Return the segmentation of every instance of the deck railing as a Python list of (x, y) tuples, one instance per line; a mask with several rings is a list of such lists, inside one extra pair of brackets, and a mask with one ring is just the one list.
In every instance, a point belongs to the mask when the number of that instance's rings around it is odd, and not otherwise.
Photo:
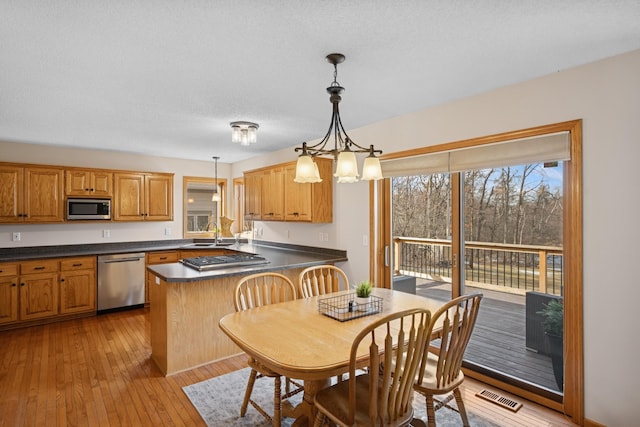
[[(465, 242), (465, 278), (468, 283), (480, 283), (522, 291), (535, 291), (563, 296), (563, 252), (561, 247), (489, 243), (488, 242)], [(395, 274), (399, 274), (438, 280), (450, 280), (452, 264), (451, 249), (451, 241), (446, 240), (404, 237), (394, 237)]]

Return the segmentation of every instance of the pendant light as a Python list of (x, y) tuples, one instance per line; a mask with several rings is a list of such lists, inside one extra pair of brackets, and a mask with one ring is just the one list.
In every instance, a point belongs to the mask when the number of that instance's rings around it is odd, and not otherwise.
[(211, 201), (214, 202), (220, 202), (221, 200), (221, 196), (219, 190), (218, 179), (217, 168), (217, 164), (219, 157), (215, 156), (211, 158), (213, 158), (215, 163), (214, 170), (214, 174), (215, 180), (214, 189)]
[[(382, 154), (382, 150), (376, 150), (372, 144), (367, 149), (355, 143), (347, 134), (342, 124), (339, 111), (340, 94), (345, 90), (337, 81), (337, 65), (345, 60), (345, 56), (338, 53), (332, 53), (327, 56), (327, 61), (334, 65), (334, 80), (326, 90), (330, 95), (330, 101), (333, 105), (331, 120), (328, 131), (319, 143), (310, 146), (304, 141), (301, 147), (294, 148), (296, 152), (301, 152), (296, 165), (295, 182), (321, 182), (316, 163), (312, 159), (317, 156), (332, 155), (336, 161), (335, 175), (338, 183), (348, 183), (357, 182), (359, 177), (356, 153), (366, 153), (370, 155), (364, 159), (362, 180), (376, 180), (383, 179), (379, 159), (376, 155)], [(332, 138), (334, 147), (326, 145)]]

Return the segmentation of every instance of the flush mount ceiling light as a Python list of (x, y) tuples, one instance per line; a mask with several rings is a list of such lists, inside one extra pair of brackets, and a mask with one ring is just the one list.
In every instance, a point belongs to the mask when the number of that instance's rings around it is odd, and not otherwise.
[[(339, 183), (349, 183), (358, 181), (358, 170), (356, 153), (369, 153), (363, 164), (362, 180), (373, 180), (382, 179), (380, 163), (376, 154), (382, 154), (382, 150), (376, 150), (372, 144), (367, 149), (355, 143), (347, 134), (342, 124), (339, 111), (340, 94), (345, 90), (337, 81), (337, 65), (345, 60), (345, 56), (338, 53), (327, 54), (327, 59), (334, 67), (334, 80), (326, 90), (330, 95), (330, 101), (333, 106), (329, 129), (321, 141), (309, 147), (305, 141), (301, 147), (294, 148), (296, 152), (302, 152), (297, 160), (295, 182), (321, 182), (316, 163), (312, 157), (330, 155), (337, 161), (334, 175)], [(333, 141), (333, 146), (328, 142)]]
[(216, 156), (211, 157), (214, 159), (215, 165), (214, 173), (215, 179), (214, 189), (211, 201), (214, 202), (220, 202), (221, 200), (221, 196), (219, 190), (218, 180), (217, 167), (217, 163), (219, 158), (220, 157)]
[(257, 130), (260, 126), (257, 124), (252, 122), (242, 121), (236, 121), (230, 123), (232, 130), (232, 143), (239, 143), (244, 146), (248, 146), (249, 145), (257, 142)]

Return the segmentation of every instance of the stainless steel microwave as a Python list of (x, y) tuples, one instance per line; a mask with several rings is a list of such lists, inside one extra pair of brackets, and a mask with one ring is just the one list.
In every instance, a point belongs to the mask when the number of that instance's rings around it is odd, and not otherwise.
[(111, 199), (95, 199), (73, 198), (68, 198), (66, 205), (66, 220), (111, 220)]

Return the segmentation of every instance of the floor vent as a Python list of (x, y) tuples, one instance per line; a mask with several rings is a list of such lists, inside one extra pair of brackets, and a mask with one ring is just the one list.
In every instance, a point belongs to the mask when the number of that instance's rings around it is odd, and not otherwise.
[(514, 400), (485, 389), (483, 389), (475, 395), (512, 411), (517, 412), (521, 408), (523, 404)]

